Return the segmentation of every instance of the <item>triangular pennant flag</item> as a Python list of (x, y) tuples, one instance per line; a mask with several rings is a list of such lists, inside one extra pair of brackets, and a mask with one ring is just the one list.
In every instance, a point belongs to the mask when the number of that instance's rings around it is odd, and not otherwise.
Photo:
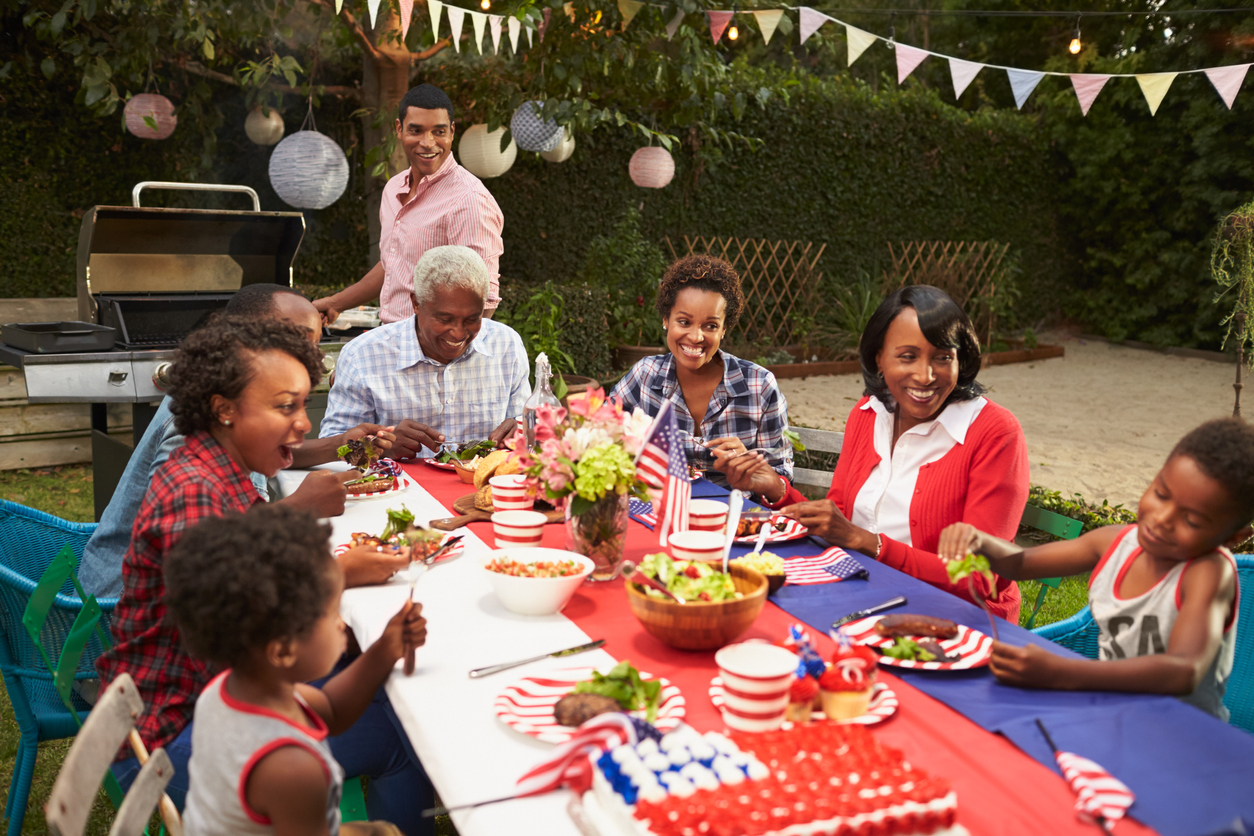
[(850, 67), (861, 55), (866, 49), (878, 40), (878, 36), (846, 24), (847, 52), (847, 63)]
[(335, 11), (337, 15), (342, 11), (343, 0), (335, 0)]
[(429, 13), (433, 30), (433, 36), (435, 40), (439, 40), (439, 32), (441, 15), (443, 8), (443, 0), (428, 0), (428, 5)]
[(769, 43), (778, 25), (779, 21), (783, 15), (783, 10), (766, 10), (764, 11), (754, 11), (753, 13), (766, 43)]
[(804, 44), (806, 40), (826, 22), (832, 19), (827, 16), (809, 7), (799, 7), (799, 15), (800, 43)]
[(368, 8), (368, 12), (371, 28), (374, 29), (377, 23), (377, 17), (380, 4), (380, 0), (367, 0)]
[(1164, 97), (1178, 73), (1154, 73), (1152, 74), (1137, 74), (1136, 78), (1153, 116), (1156, 112)]
[(930, 53), (924, 50), (898, 43), (895, 46), (899, 86), (909, 76)]
[(483, 37), (487, 20), (487, 14), (480, 12), (470, 11), (475, 37), (476, 46), (480, 54), (482, 54), (482, 49)]
[[(529, 49), (534, 46), (533, 38), (534, 36), (534, 31), (533, 27), (527, 26), (526, 30), (528, 45)], [(545, 9), (546, 16), (551, 10), (549, 9)], [(541, 32), (541, 41), (543, 41), (543, 32)]]
[(685, 12), (681, 9), (679, 9), (673, 18), (668, 23), (666, 28), (667, 32), (668, 40), (671, 40), (685, 17)]
[(956, 99), (959, 98), (984, 65), (951, 57), (949, 61), (952, 80)]
[(500, 43), (502, 31), (503, 16), (497, 15), (489, 15), (489, 30), (491, 34), (494, 50), (494, 54), (499, 54)]
[(522, 26), (521, 22), (516, 18), (511, 16), (508, 20), (508, 30), (511, 46), (514, 54), (517, 55), (518, 51), (518, 42), (519, 36)]
[(645, 3), (640, 0), (618, 0), (618, 8), (623, 18), (622, 29), (625, 31), (628, 26)]
[(1230, 110), (1251, 64), (1242, 64), (1206, 69), (1205, 73), (1227, 106)]
[(1093, 102), (1111, 76), (1100, 74), (1072, 74), (1070, 77), (1073, 87), (1082, 110), (1082, 114), (1086, 116)]
[(710, 33), (714, 43), (717, 44), (732, 18), (734, 13), (731, 11), (707, 11), (709, 22)]
[(1007, 68), (1006, 71), (1018, 109), (1020, 109), (1043, 77), (1044, 73)]
[(399, 0), (399, 8), (401, 20), (402, 32), (402, 42), (405, 38), (410, 26), (414, 0)]
[(452, 42), (455, 48), (455, 51), (460, 52), (460, 39), (464, 21), (466, 10), (459, 7), (449, 5), (446, 10), (449, 21), (452, 38)]

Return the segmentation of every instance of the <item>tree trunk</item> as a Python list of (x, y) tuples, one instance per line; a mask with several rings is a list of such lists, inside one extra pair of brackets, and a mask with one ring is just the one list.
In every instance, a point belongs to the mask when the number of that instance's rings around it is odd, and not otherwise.
[[(409, 73), (413, 56), (399, 39), (400, 21), (396, 10), (388, 6), (386, 21), (375, 34), (375, 54), (363, 51), (363, 106), (368, 112), (361, 117), (366, 149), (383, 146), (394, 133), (395, 108), (409, 88)], [(387, 170), (382, 177), (369, 177), (366, 196), (366, 206), (370, 248), (369, 259), (372, 265), (379, 260), (379, 207), (383, 187), (389, 177), (404, 169), (408, 164), (398, 144), (389, 158)], [(395, 39), (384, 34), (396, 32)]]

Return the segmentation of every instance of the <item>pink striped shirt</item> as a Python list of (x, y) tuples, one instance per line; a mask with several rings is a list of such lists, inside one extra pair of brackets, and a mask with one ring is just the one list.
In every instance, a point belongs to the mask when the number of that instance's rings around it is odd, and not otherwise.
[(490, 276), (490, 287), (485, 309), (491, 311), (499, 305), (499, 260), (503, 250), (503, 215), (496, 201), (480, 180), (464, 168), (450, 155), (437, 173), (420, 179), (415, 188), (418, 192), (403, 206), (400, 197), (410, 191), (411, 168), (391, 177), (385, 187), (380, 208), (380, 258), (384, 271), (380, 318), (385, 323), (398, 321), (414, 314), (411, 299), (414, 268), (423, 253), (433, 247), (456, 244), (471, 247), (485, 260)]

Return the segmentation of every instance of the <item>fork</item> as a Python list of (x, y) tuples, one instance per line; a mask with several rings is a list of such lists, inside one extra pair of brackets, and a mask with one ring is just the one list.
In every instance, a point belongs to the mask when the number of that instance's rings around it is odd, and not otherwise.
[[(421, 559), (411, 561), (407, 571), (410, 578), (410, 583), (408, 595), (410, 601), (412, 602), (418, 578), (431, 569), (435, 561), (444, 554), (454, 545), (463, 539), (465, 535), (457, 535), (446, 540), (435, 551)], [(406, 676), (412, 675), (416, 665), (416, 649), (412, 648), (405, 653), (404, 672)]]

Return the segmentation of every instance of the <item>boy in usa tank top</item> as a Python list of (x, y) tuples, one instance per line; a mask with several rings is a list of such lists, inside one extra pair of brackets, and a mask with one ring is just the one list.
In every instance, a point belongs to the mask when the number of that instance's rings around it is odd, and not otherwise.
[(1224, 687), (1233, 665), (1240, 595), (1235, 563), (1229, 549), (1251, 537), (1254, 514), (1254, 427), (1237, 418), (1209, 421), (1183, 437), (1138, 503), (1137, 525), (1101, 527), (1073, 539), (1025, 549), (960, 523), (947, 528), (940, 537), (939, 554), (942, 560), (956, 560), (972, 552), (986, 556), (996, 574), (1016, 580), (1056, 577), (1090, 571), (1089, 605), (1099, 631), (1099, 660), (1063, 658), (1037, 646), (1014, 647), (995, 641), (989, 668), (999, 680), (1019, 686), (1076, 690), (1120, 690), (1174, 695), (1226, 721), (1228, 714), (1223, 704)]

